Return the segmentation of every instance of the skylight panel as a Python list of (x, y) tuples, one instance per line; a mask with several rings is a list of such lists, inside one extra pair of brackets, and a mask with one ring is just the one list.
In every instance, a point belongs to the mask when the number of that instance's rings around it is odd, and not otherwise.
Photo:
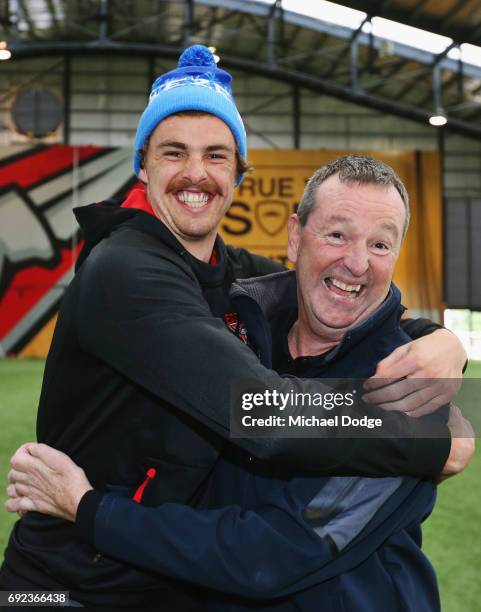
[(413, 47), (436, 54), (443, 52), (453, 41), (447, 37), (429, 32), (421, 29), (399, 23), (375, 16), (372, 20), (372, 33), (376, 36)]
[[(374, 17), (371, 22), (365, 23), (362, 28), (365, 33), (371, 33), (378, 37), (403, 44), (436, 54), (443, 52), (452, 42), (450, 38), (436, 34), (379, 17)], [(356, 30), (360, 27), (366, 17), (366, 13), (330, 2), (326, 0), (283, 0), (282, 7), (287, 10), (326, 22)], [(271, 5), (273, 0), (259, 0)]]
[[(362, 29), (363, 33), (371, 33), (376, 37), (406, 45), (410, 47), (419, 49), (436, 55), (446, 50), (453, 42), (451, 38), (379, 17), (373, 17), (371, 21), (363, 24)], [(356, 30), (360, 27), (366, 17), (366, 13), (325, 0), (283, 0), (282, 7), (286, 10), (329, 23)], [(461, 60), (466, 63), (481, 67), (481, 47), (465, 43), (458, 47), (454, 47), (446, 55), (453, 60)], [(255, 0), (260, 3), (272, 5), (274, 0)]]
[(330, 2), (326, 0), (283, 0), (282, 5), (284, 9), (338, 25), (357, 30), (366, 17), (366, 13)]
[(454, 60), (461, 60), (466, 63), (472, 64), (481, 67), (481, 47), (473, 45), (468, 43), (463, 43), (465, 44), (460, 45), (460, 48), (454, 48), (448, 52), (448, 57)]

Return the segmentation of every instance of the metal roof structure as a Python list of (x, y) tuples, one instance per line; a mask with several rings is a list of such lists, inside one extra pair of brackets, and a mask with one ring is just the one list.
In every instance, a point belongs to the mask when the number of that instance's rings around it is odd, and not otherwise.
[(350, 0), (349, 2), (341, 3), (366, 13), (371, 16), (377, 16), (389, 19), (449, 37), (457, 43), (470, 43), (476, 45), (481, 44), (481, 3), (477, 0), (363, 0)]
[[(481, 139), (481, 66), (452, 58), (452, 50), (463, 43), (477, 44), (481, 39), (481, 0), (356, 0), (338, 3), (366, 13), (357, 29), (334, 23), (326, 19), (311, 17), (286, 9), (281, 0), (259, 2), (255, 0), (81, 0), (0, 0), (0, 39), (4, 38), (16, 58), (93, 53), (138, 54), (147, 56), (176, 58), (187, 44), (198, 43), (215, 46), (223, 67), (237, 69), (275, 79), (396, 115), (426, 123), (437, 107), (442, 107), (449, 120), (444, 129)], [(418, 47), (414, 38), (399, 42), (375, 35), (364, 26), (374, 17), (395, 19), (408, 25), (425, 28), (452, 39), (439, 54)]]

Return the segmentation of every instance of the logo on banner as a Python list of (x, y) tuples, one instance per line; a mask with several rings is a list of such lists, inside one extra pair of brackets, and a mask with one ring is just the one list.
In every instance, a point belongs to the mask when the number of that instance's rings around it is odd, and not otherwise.
[(289, 208), (287, 203), (279, 200), (264, 200), (256, 203), (255, 210), (255, 217), (259, 226), (264, 232), (270, 236), (274, 236), (280, 233), (284, 228), (288, 220), (289, 214)]

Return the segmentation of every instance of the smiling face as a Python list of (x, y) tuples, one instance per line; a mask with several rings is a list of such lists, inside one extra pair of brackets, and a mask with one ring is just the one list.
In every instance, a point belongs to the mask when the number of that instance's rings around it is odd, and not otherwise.
[(297, 267), (299, 312), (298, 325), (308, 335), (328, 341), (339, 341), (348, 328), (355, 326), (368, 317), (378, 308), (387, 295), (401, 244), (403, 228), (406, 213), (402, 199), (395, 187), (374, 184), (344, 183), (335, 175), (330, 177), (317, 188), (314, 206), (303, 228), (295, 214), (290, 220), (288, 256)]
[(161, 122), (150, 137), (143, 167), (138, 175), (146, 185), (147, 196), (155, 213), (187, 249), (196, 256), (202, 258), (204, 251), (208, 259), (214, 241), (218, 224), (231, 204), (236, 172), (236, 150), (234, 138), (226, 124), (213, 115), (172, 115)]

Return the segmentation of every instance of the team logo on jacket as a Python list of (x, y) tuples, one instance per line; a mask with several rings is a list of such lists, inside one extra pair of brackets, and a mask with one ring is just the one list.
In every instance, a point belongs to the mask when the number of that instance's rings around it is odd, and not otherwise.
[(224, 319), (225, 323), (229, 330), (237, 336), (240, 340), (246, 344), (248, 344), (248, 337), (247, 330), (245, 325), (239, 321), (238, 313), (234, 312), (229, 312), (224, 314)]

